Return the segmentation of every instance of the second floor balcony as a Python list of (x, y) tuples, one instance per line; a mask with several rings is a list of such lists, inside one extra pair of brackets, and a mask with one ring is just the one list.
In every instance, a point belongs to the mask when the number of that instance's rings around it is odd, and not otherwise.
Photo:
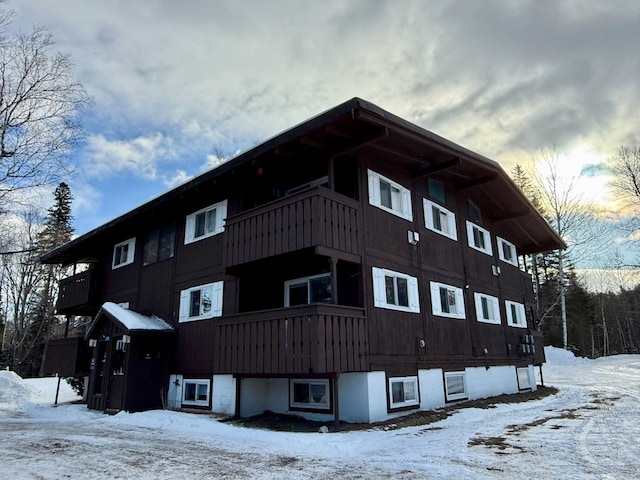
[(225, 230), (224, 255), (227, 267), (312, 247), (323, 247), (351, 255), (361, 255), (360, 243), (362, 232), (359, 205), (357, 201), (331, 191), (323, 187), (316, 187), (305, 191), (279, 199), (273, 202), (227, 218)]
[(90, 314), (96, 305), (93, 304), (95, 293), (95, 276), (92, 270), (88, 270), (64, 279), (60, 281), (58, 298), (56, 307), (58, 314), (65, 315), (67, 314), (76, 315)]

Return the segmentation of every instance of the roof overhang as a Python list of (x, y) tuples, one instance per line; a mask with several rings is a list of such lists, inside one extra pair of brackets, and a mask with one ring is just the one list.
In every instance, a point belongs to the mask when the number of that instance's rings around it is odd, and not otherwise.
[(114, 322), (127, 334), (133, 336), (141, 335), (173, 333), (175, 331), (173, 327), (166, 322), (155, 315), (148, 316), (124, 308), (112, 302), (106, 302), (101, 307), (88, 329), (84, 337), (87, 342), (89, 340), (97, 326), (106, 320)]

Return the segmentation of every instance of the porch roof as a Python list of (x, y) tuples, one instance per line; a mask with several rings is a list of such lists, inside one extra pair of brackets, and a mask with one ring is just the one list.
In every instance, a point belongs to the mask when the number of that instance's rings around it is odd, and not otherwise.
[(93, 331), (102, 319), (105, 316), (119, 325), (130, 334), (138, 332), (156, 333), (167, 332), (173, 332), (174, 328), (162, 319), (154, 315), (148, 316), (129, 310), (111, 302), (105, 302), (100, 309), (85, 335), (85, 340), (89, 339)]

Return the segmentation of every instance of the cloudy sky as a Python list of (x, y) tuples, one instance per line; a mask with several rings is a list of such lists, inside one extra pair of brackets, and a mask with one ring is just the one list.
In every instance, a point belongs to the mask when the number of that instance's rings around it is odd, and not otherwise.
[(74, 209), (76, 233), (82, 234), (207, 169), (218, 156), (232, 155), (356, 95), (502, 164), (506, 170), (539, 155), (542, 148), (556, 147), (571, 175), (587, 174), (581, 182), (594, 198), (606, 200), (606, 178), (599, 167), (620, 145), (640, 145), (640, 1), (412, 1), (408, 0), (336, 1), (212, 1), (198, 0), (166, 1), (7, 0), (6, 5), (16, 12), (12, 28), (28, 31), (35, 24), (45, 25), (53, 35), (58, 49), (72, 56), (76, 77), (95, 101), (92, 111), (84, 118), (87, 140), (75, 155), (76, 175), (69, 181), (76, 199)]

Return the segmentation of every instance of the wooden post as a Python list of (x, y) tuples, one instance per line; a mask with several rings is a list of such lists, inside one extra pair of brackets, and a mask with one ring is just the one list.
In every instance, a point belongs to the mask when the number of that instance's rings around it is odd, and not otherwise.
[(233, 418), (235, 419), (239, 419), (240, 418), (241, 408), (241, 384), (242, 378), (241, 376), (237, 376), (235, 377), (236, 381), (236, 387), (235, 410)]
[(55, 399), (54, 406), (57, 406), (58, 404), (59, 391), (60, 387), (61, 377), (57, 374), (56, 373), (57, 379), (58, 377), (57, 384)]
[(336, 432), (340, 431), (339, 408), (339, 392), (338, 387), (339, 379), (339, 375), (340, 374), (336, 373), (333, 380), (333, 395), (334, 417), (334, 428)]
[(541, 386), (544, 387), (544, 381), (543, 376), (542, 365), (543, 364), (539, 365), (540, 376), (541, 380)]

